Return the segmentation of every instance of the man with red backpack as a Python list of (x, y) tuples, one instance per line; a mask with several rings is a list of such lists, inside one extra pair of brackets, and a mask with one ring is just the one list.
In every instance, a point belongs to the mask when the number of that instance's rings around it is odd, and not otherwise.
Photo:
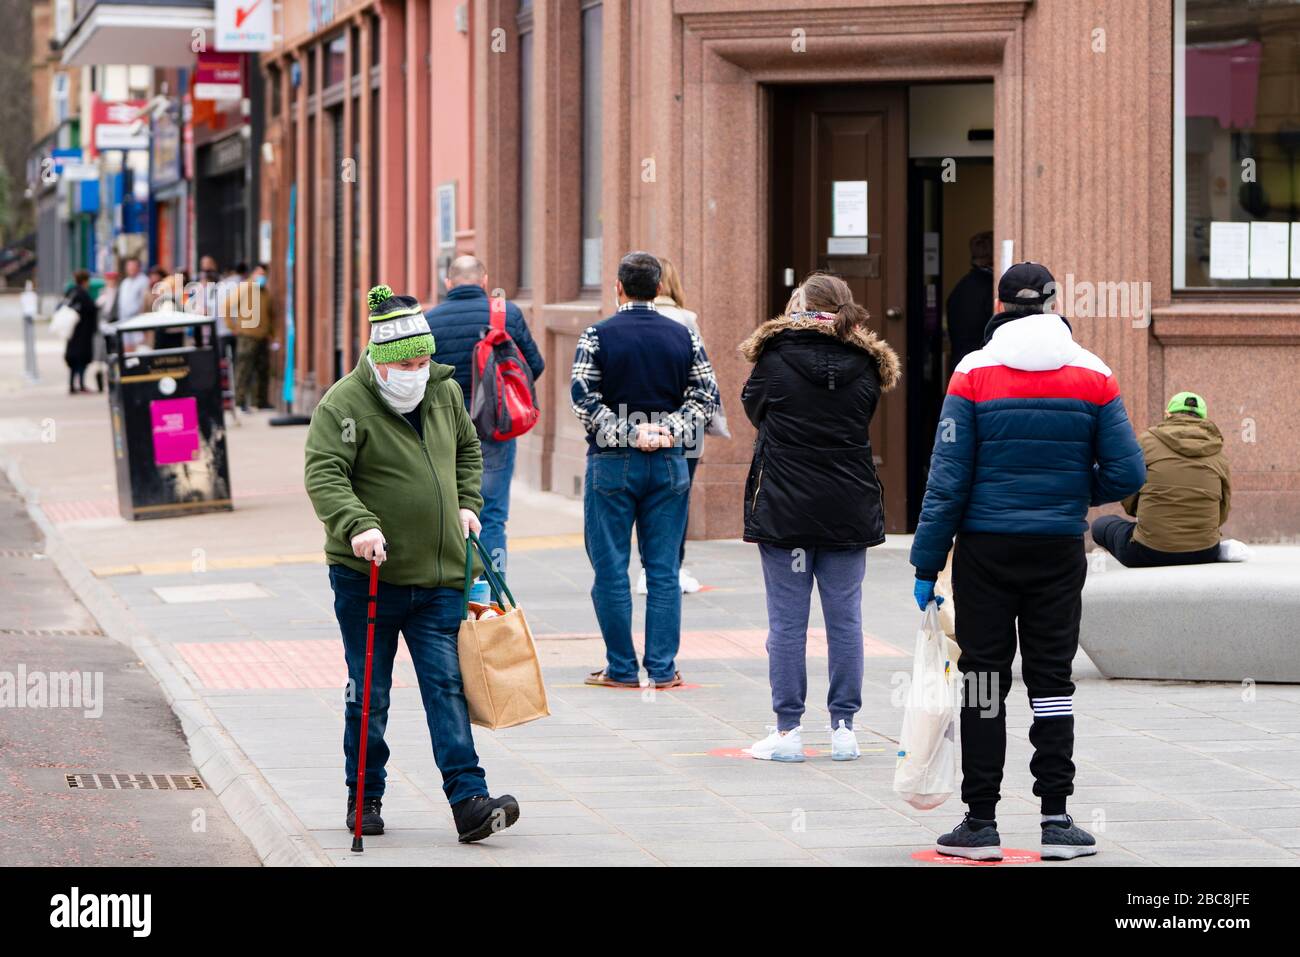
[(488, 274), (482, 261), (469, 255), (454, 258), (446, 273), (447, 298), (425, 314), (438, 345), (438, 362), (455, 367), (454, 375), (478, 428), (483, 457), (481, 540), (499, 571), (505, 572), (510, 489), (515, 464), (515, 438), (536, 421), (536, 393), (532, 393), (531, 410), (527, 408), (531, 384), (544, 372), (544, 361), (520, 310), (514, 303), (488, 296)]

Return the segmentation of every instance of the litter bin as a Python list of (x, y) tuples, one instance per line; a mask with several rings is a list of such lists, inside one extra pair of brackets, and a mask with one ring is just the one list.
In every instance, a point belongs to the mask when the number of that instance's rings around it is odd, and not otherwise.
[(232, 509), (219, 368), (212, 318), (178, 311), (147, 313), (114, 324), (108, 337), (109, 394), (120, 512), (125, 518), (137, 520)]

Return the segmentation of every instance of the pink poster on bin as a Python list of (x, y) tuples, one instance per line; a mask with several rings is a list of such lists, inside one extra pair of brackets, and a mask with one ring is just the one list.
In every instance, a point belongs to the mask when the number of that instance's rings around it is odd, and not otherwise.
[(154, 400), (150, 404), (155, 464), (162, 465), (193, 461), (199, 457), (200, 443), (196, 397)]

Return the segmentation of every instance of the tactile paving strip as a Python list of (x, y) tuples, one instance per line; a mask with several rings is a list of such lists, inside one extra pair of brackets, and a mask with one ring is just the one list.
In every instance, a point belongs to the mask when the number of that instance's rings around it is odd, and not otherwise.
[[(177, 643), (175, 647), (206, 689), (284, 689), (341, 688), (346, 684), (347, 676), (341, 641), (336, 639), (302, 639), (298, 640), (266, 641), (258, 640), (223, 642)], [(410, 656), (403, 643), (398, 646), (397, 661), (411, 662)], [(410, 683), (394, 672), (393, 687), (411, 687)]]

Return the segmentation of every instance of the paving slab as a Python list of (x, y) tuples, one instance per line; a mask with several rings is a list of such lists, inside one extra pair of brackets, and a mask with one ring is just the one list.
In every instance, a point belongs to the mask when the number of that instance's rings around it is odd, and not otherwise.
[[(409, 660), (399, 656), (389, 724), (390, 762), (384, 809), (391, 833), (368, 840), (365, 855), (351, 855), (342, 819), (342, 663), (318, 524), (301, 489), (302, 430), (276, 430), (259, 414), (230, 429), (235, 511), (134, 524), (112, 517), (114, 482), (106, 403), (42, 387), (9, 395), (0, 455), (21, 472), (61, 541), (139, 632), (188, 697), (173, 707), (202, 709), (213, 721), (205, 731), (242, 756), (264, 792), (322, 861), (339, 866), (515, 866), (552, 863), (646, 866), (742, 863), (758, 865), (915, 865), (912, 855), (961, 819), (958, 800), (924, 813), (899, 802), (890, 788), (899, 726), (898, 678), (908, 674), (917, 620), (905, 537), (892, 536), (869, 555), (863, 593), (866, 658), (862, 710), (855, 721), (864, 753), (856, 763), (829, 761), (823, 611), (814, 596), (804, 741), (814, 755), (801, 765), (783, 766), (753, 761), (741, 752), (772, 724), (764, 642), (766, 618), (757, 550), (741, 542), (689, 542), (688, 563), (710, 589), (683, 599), (682, 672), (692, 687), (658, 694), (589, 688), (581, 680), (602, 665), (603, 650), (589, 596), (592, 574), (580, 542), (581, 504), (516, 485), (511, 534), (510, 582), (533, 626), (554, 712), (548, 720), (496, 733), (476, 729), (476, 742), (492, 789), (517, 794), (524, 808), (519, 826), (477, 848), (460, 847), (455, 840)], [(1103, 853), (1079, 866), (1172, 865), (1203, 862), (1300, 864), (1300, 686), (1105, 679), (1082, 651), (1076, 659), (1077, 792), (1071, 808), (1082, 825), (1097, 827)], [(1008, 758), (1000, 817), (1008, 841), (1037, 841), (1037, 813), (1028, 766), (1030, 710), (1016, 664), (1016, 683), (1007, 699)], [(57, 447), (41, 444), (35, 423), (50, 414), (61, 420)], [(211, 739), (190, 738), (195, 757), (220, 753)], [(634, 630), (644, 629), (644, 597), (634, 598)]]

